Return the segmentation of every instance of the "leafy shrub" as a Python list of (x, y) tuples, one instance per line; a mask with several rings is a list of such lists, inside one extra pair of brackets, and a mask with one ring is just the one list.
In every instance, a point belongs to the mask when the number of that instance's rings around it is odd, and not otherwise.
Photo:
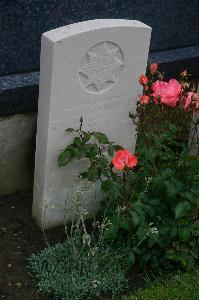
[[(167, 83), (162, 81), (163, 76), (154, 68), (148, 76), (142, 75), (139, 82), (143, 85), (143, 95), (138, 103), (136, 114), (129, 113), (133, 123), (137, 126), (138, 138), (135, 155), (110, 141), (105, 134), (97, 132), (85, 132), (82, 128), (83, 119), (80, 120), (80, 126), (77, 130), (70, 128), (66, 132), (73, 132), (77, 135), (72, 144), (66, 147), (58, 157), (59, 166), (64, 166), (74, 158), (79, 159), (83, 157), (88, 159), (90, 163), (89, 169), (82, 173), (81, 177), (86, 178), (90, 181), (101, 180), (101, 189), (107, 196), (102, 203), (101, 216), (106, 212), (106, 216), (110, 219), (111, 225), (105, 236), (108, 241), (114, 242), (115, 247), (122, 247), (128, 262), (132, 265), (135, 261), (145, 268), (155, 270), (162, 268), (193, 268), (198, 261), (199, 253), (199, 157), (191, 155), (188, 148), (188, 140), (193, 111), (199, 109), (199, 95), (193, 92), (194, 87), (188, 82), (188, 76), (186, 72), (181, 74), (180, 81), (172, 80)], [(138, 165), (130, 163), (137, 155)]]

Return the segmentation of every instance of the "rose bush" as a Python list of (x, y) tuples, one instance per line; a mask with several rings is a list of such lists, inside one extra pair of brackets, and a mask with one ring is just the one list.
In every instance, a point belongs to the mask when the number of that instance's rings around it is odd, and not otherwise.
[[(122, 147), (111, 142), (105, 134), (98, 132), (87, 132), (82, 129), (82, 117), (78, 129), (69, 128), (66, 132), (73, 132), (77, 135), (72, 144), (68, 145), (61, 153), (58, 158), (59, 166), (64, 166), (74, 158), (79, 159), (83, 157), (88, 159), (90, 163), (88, 169), (80, 175), (90, 181), (100, 181), (105, 197), (101, 204), (101, 208), (96, 218), (104, 218), (104, 212), (109, 220), (110, 228), (106, 232), (105, 236), (107, 243), (111, 242), (116, 248), (121, 248), (130, 265), (136, 263), (143, 268), (150, 270), (185, 268), (192, 268), (198, 263), (199, 251), (199, 155), (191, 155), (189, 149), (192, 143), (189, 139), (190, 128), (193, 112), (198, 109), (198, 95), (194, 89), (194, 85), (189, 82), (187, 72), (182, 72), (178, 80), (172, 79), (167, 82), (163, 80), (163, 76), (158, 70), (158, 66), (155, 64), (150, 66), (148, 75), (140, 75), (139, 81), (143, 88), (143, 94), (139, 97), (136, 114), (130, 113), (130, 117), (137, 130), (137, 141), (135, 154)], [(197, 122), (191, 127), (197, 130)], [(199, 143), (198, 138), (193, 141)]]

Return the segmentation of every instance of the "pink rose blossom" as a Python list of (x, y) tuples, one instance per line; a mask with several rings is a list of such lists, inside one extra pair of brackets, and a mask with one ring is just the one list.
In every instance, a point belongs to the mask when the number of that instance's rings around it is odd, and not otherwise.
[(137, 159), (136, 155), (132, 154), (128, 149), (123, 149), (125, 150), (118, 150), (112, 160), (112, 162), (115, 168), (122, 171), (125, 167), (131, 168), (135, 167), (137, 164)]
[(141, 105), (142, 104), (148, 104), (150, 98), (148, 97), (150, 96), (144, 95), (143, 95), (139, 97)]
[(159, 97), (160, 99), (160, 103), (171, 107), (175, 107), (180, 95), (181, 91), (182, 88), (180, 83), (176, 80), (175, 79), (171, 79), (168, 83), (166, 82), (157, 80), (154, 84), (153, 82), (152, 89), (153, 93), (152, 96), (154, 96), (155, 100), (156, 102)]

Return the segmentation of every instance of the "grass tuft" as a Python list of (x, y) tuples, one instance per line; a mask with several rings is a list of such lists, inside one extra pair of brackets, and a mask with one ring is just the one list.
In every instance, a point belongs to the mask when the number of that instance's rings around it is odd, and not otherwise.
[(122, 300), (178, 300), (176, 299), (185, 300), (189, 299), (194, 300), (199, 300), (199, 268), (193, 272), (187, 273), (183, 273), (178, 275), (174, 275), (169, 278), (162, 277), (154, 281), (150, 281), (148, 288), (140, 289), (135, 293), (130, 296), (123, 297)]

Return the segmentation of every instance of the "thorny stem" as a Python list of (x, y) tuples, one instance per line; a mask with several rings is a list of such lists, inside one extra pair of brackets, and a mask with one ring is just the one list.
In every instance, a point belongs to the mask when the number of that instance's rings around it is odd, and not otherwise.
[(83, 117), (81, 114), (80, 122), (80, 126), (78, 130), (77, 131), (81, 140), (82, 140), (84, 136), (84, 132), (82, 131), (83, 121)]
[(125, 202), (127, 202), (127, 193), (126, 188), (127, 178), (127, 174), (125, 170), (123, 173), (123, 186), (124, 194)]

